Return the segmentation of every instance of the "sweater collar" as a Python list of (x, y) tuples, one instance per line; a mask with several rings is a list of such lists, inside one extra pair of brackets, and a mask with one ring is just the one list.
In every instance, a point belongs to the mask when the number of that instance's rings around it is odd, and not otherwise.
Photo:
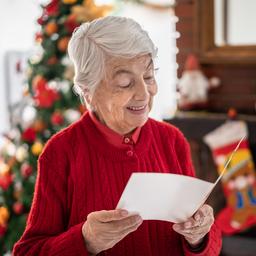
[(137, 127), (133, 132), (132, 134), (126, 135), (121, 135), (117, 133), (105, 125), (100, 122), (97, 118), (93, 112), (89, 111), (89, 115), (91, 119), (95, 125), (97, 129), (101, 132), (107, 141), (111, 144), (119, 148), (123, 148), (125, 144), (126, 145), (135, 145), (137, 142), (138, 141), (141, 129), (141, 127)]
[[(83, 126), (82, 132), (88, 141), (88, 145), (92, 146), (94, 150), (103, 155), (116, 161), (136, 161), (137, 157), (145, 154), (149, 150), (151, 142), (153, 136), (153, 132), (151, 126), (151, 119), (149, 118), (147, 122), (142, 126), (137, 143), (133, 145), (125, 144), (121, 147), (117, 147), (108, 141), (106, 139), (104, 135), (99, 130), (90, 116), (86, 111), (80, 120)], [(131, 155), (131, 151), (133, 152)]]

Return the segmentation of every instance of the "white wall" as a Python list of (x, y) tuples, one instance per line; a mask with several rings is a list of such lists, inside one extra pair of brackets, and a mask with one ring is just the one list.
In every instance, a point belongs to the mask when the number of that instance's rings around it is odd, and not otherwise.
[(229, 2), (229, 18), (228, 22), (229, 26), (228, 40), (231, 45), (255, 45), (256, 41), (256, 35), (255, 31), (256, 21), (256, 17), (255, 13), (256, 9), (256, 0), (233, 0)]
[(224, 17), (223, 10), (224, 2), (221, 0), (214, 0), (215, 21), (214, 19), (215, 27), (215, 42), (218, 46), (222, 46), (226, 43), (229, 45), (255, 45), (256, 41), (256, 33), (254, 32), (254, 28), (256, 25), (256, 17), (255, 13), (256, 7), (256, 0), (233, 0), (228, 2), (228, 6), (227, 35), (227, 42), (224, 41), (223, 35), (224, 23)]
[(4, 56), (6, 52), (11, 50), (20, 51), (26, 51), (32, 48), (34, 38), (34, 34), (37, 28), (36, 21), (37, 18), (40, 14), (39, 1), (33, 0), (0, 0), (0, 29), (1, 33), (0, 38), (0, 125), (0, 133), (1, 133), (9, 128), (8, 116), (6, 102), (5, 79), (5, 69)]

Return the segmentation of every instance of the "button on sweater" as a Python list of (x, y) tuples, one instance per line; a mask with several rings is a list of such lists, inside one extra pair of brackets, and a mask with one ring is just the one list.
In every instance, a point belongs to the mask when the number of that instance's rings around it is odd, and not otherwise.
[[(58, 256), (84, 256), (88, 255), (82, 233), (82, 226), (88, 214), (95, 211), (115, 209), (119, 199), (130, 176), (134, 172), (150, 172), (173, 173), (194, 176), (188, 144), (180, 131), (172, 125), (150, 119), (146, 123), (141, 129), (137, 143), (132, 145), (124, 143), (121, 148), (111, 143), (97, 127), (87, 112), (81, 119), (55, 135), (48, 141), (38, 161), (38, 172), (33, 201), (24, 234), (16, 244), (13, 251), (14, 256), (30, 256), (34, 255), (41, 256), (53, 255)], [(214, 223), (205, 240), (205, 244), (200, 251), (192, 251), (181, 236), (172, 229), (172, 223), (161, 221), (144, 221), (140, 227), (134, 232), (129, 234), (112, 248), (101, 253), (98, 255), (131, 256), (192, 256), (196, 255), (203, 256), (219, 256), (221, 245), (221, 238), (219, 230)]]

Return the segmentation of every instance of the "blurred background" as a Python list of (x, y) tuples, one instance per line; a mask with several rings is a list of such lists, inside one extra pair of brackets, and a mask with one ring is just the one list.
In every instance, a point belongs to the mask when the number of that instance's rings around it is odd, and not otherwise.
[(226, 173), (207, 202), (215, 209), (217, 222), (223, 233), (223, 243), (222, 256), (255, 255), (256, 249), (256, 180), (255, 171), (256, 149), (256, 34), (253, 29), (256, 24), (256, 1), (250, 0), (79, 0), (2, 0), (0, 4), (0, 132), (0, 255), (11, 255), (12, 246), (22, 234), (31, 203), (37, 170), (36, 163), (46, 141), (55, 133), (78, 119), (86, 110), (72, 90), (73, 67), (66, 53), (67, 45), (73, 30), (83, 22), (107, 15), (127, 16), (135, 19), (147, 31), (159, 50), (156, 65), (159, 70), (156, 75), (159, 88), (150, 116), (170, 123), (179, 127), (190, 143), (192, 156), (197, 176), (211, 182), (215, 181), (241, 137), (246, 136), (239, 151), (229, 165)]

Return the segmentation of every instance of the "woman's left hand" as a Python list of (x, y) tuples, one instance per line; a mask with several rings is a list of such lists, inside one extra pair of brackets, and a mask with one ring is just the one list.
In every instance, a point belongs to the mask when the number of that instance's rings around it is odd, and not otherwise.
[(210, 230), (214, 222), (214, 216), (212, 207), (208, 205), (204, 204), (193, 216), (189, 218), (186, 222), (173, 225), (173, 229), (178, 233), (184, 236), (184, 237), (191, 246), (196, 246), (202, 242), (205, 236)]

